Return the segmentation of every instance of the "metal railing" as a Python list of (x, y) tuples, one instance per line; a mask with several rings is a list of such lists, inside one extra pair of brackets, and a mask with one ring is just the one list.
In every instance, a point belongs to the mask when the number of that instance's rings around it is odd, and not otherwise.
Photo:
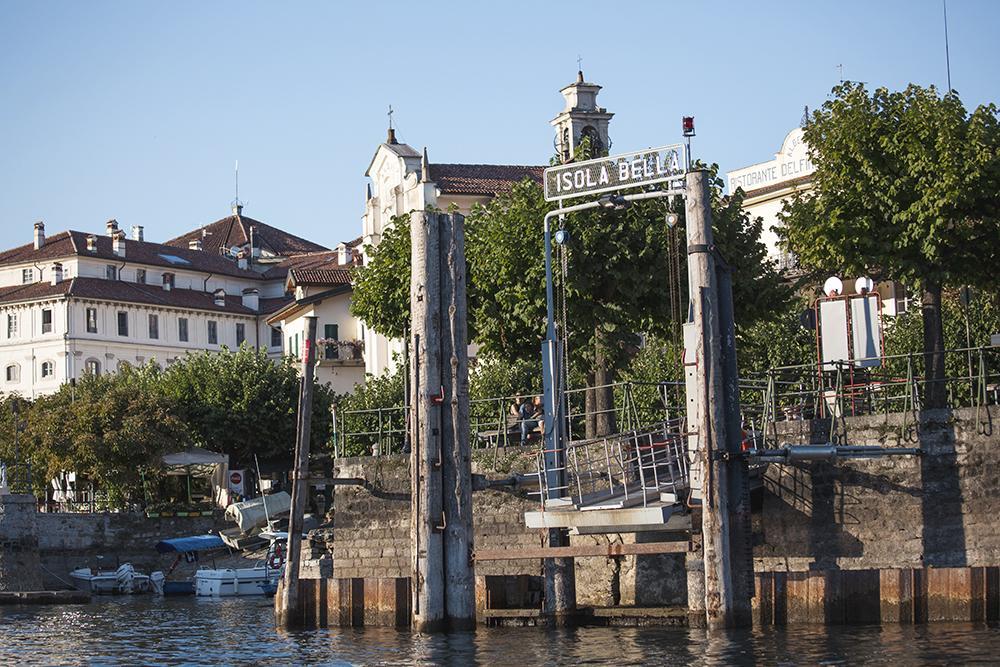
[(32, 474), (30, 462), (10, 462), (0, 461), (0, 488), (6, 488), (7, 492), (14, 494), (33, 494), (32, 481)]
[[(922, 353), (911, 353), (845, 362), (777, 367), (770, 370), (761, 377), (740, 380), (744, 421), (763, 433), (767, 424), (781, 421), (819, 419), (836, 420), (847, 416), (903, 414), (917, 413), (926, 405), (928, 385), (925, 375), (925, 358), (929, 355)], [(1000, 347), (977, 347), (945, 350), (945, 377), (938, 381), (943, 387), (947, 406), (952, 409), (970, 407), (982, 412), (987, 405), (1000, 403)], [(864, 366), (867, 361), (878, 361), (878, 366)]]
[[(606, 508), (611, 509), (639, 506), (645, 507), (654, 502), (676, 502), (678, 493), (688, 487), (689, 465), (683, 419), (671, 419), (647, 428), (569, 443), (565, 451), (565, 459), (561, 461), (543, 449), (536, 455), (536, 471), (539, 481), (538, 494), (543, 511), (563, 508), (590, 509)], [(551, 473), (564, 473), (565, 485), (553, 486), (551, 480), (559, 477)], [(673, 498), (665, 498), (664, 493), (676, 494)], [(558, 498), (554, 503), (545, 499)]]
[[(765, 373), (740, 379), (742, 421), (745, 431), (763, 446), (778, 446), (767, 437), (767, 424), (788, 420), (837, 419), (847, 416), (917, 412), (926, 404), (923, 353), (882, 356), (879, 366), (867, 367), (847, 362), (774, 367)], [(571, 389), (565, 393), (568, 442), (581, 442), (598, 427), (612, 425), (615, 432), (636, 432), (686, 416), (685, 383), (678, 381), (648, 382), (625, 381), (596, 387)], [(972, 407), (982, 411), (987, 405), (1000, 403), (1000, 347), (975, 347), (945, 351), (946, 378), (942, 379), (950, 408)], [(406, 441), (406, 407), (399, 406), (348, 411), (337, 415), (334, 442), (335, 456), (348, 454), (381, 455), (403, 452)], [(522, 440), (522, 420), (510, 412), (517, 396), (470, 400), (470, 434), (473, 448), (501, 448), (540, 441), (539, 419), (530, 418)], [(605, 401), (592, 400), (588, 410), (587, 392), (604, 393)]]

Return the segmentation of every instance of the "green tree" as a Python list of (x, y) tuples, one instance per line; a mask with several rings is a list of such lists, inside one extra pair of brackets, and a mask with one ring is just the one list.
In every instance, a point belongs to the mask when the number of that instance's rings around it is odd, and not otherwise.
[(74, 471), (93, 482), (97, 489), (104, 492), (112, 506), (121, 507), (143, 500), (143, 482), (160, 467), (162, 454), (184, 449), (189, 443), (186, 426), (176, 415), (170, 400), (156, 388), (160, 373), (153, 365), (138, 369), (124, 368), (116, 373), (96, 377), (88, 374), (74, 387), (63, 385), (57, 393), (36, 399), (26, 414), (24, 440), (30, 454), (36, 491), (41, 491), (48, 481), (63, 471)]
[(944, 339), (941, 315), (942, 289), (967, 284), (984, 287), (997, 284), (996, 266), (1000, 252), (1000, 223), (997, 194), (1000, 189), (1000, 127), (995, 104), (979, 106), (969, 115), (956, 92), (940, 97), (935, 89), (911, 85), (899, 93), (880, 88), (870, 94), (862, 84), (847, 82), (833, 89), (834, 97), (813, 114), (804, 130), (816, 170), (813, 189), (786, 207), (784, 218), (786, 243), (804, 266), (817, 272), (862, 273), (920, 288), (922, 295), (922, 322), (927, 386), (925, 402), (930, 408), (944, 405)]
[[(565, 276), (557, 255), (557, 298), (565, 303), (565, 320), (570, 354), (589, 386), (611, 384), (636, 349), (637, 332), (665, 335), (671, 328), (671, 290), (686, 301), (683, 219), (673, 234), (680, 264), (680, 281), (671, 281), (669, 268), (674, 261), (665, 216), (671, 206), (682, 210), (680, 203), (665, 200), (638, 202), (620, 211), (603, 209), (568, 215), (564, 223), (571, 241), (556, 252), (565, 254)], [(483, 206), (476, 206), (466, 220), (470, 334), (485, 355), (509, 363), (536, 359), (546, 326), (545, 285), (542, 220), (553, 205), (545, 201), (541, 186), (527, 179)], [(742, 193), (724, 198), (716, 166), (712, 166), (711, 193), (717, 248), (731, 260), (738, 321), (750, 323), (781, 307), (788, 295), (760, 241), (761, 223), (742, 211)], [(358, 271), (354, 313), (379, 332), (399, 337), (408, 325), (409, 229), (398, 223), (371, 252), (371, 262)], [(589, 411), (600, 412), (611, 405), (610, 391), (590, 396)]]
[(368, 377), (366, 383), (356, 386), (353, 392), (337, 397), (336, 404), (338, 436), (343, 449), (342, 456), (361, 456), (370, 454), (375, 443), (392, 448), (401, 447), (405, 425), (404, 374), (402, 365), (398, 365), (393, 372), (388, 371), (377, 377)]
[[(185, 423), (195, 443), (204, 448), (228, 454), (232, 465), (253, 466), (255, 453), (263, 461), (288, 461), (293, 459), (300, 378), (289, 357), (276, 364), (264, 351), (245, 345), (235, 351), (189, 353), (163, 373), (161, 391), (173, 401), (179, 418)], [(314, 388), (311, 434), (311, 447), (314, 452), (328, 447), (331, 431), (331, 406), (334, 394), (325, 386), (317, 384)]]
[(368, 327), (390, 338), (403, 338), (409, 326), (410, 312), (409, 296), (410, 290), (410, 261), (411, 247), (409, 215), (393, 216), (387, 229), (383, 232), (381, 240), (377, 247), (365, 246), (365, 252), (369, 259), (365, 266), (354, 269), (354, 286), (350, 307), (351, 313), (363, 321)]

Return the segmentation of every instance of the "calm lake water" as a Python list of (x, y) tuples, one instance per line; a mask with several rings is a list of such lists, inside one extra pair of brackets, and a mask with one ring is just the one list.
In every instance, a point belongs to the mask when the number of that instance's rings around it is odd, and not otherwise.
[(536, 629), (482, 629), (476, 633), (428, 637), (389, 629), (344, 630), (336, 629), (280, 634), (274, 630), (271, 603), (263, 599), (163, 599), (149, 597), (109, 599), (83, 606), (0, 608), (0, 665), (175, 665), (283, 664), (386, 665), (442, 664), (467, 665), (594, 665), (598, 664), (695, 665), (899, 665), (996, 664), (1000, 661), (1000, 630), (983, 626), (948, 625), (773, 629), (708, 636), (705, 631), (671, 628), (587, 628), (563, 631)]

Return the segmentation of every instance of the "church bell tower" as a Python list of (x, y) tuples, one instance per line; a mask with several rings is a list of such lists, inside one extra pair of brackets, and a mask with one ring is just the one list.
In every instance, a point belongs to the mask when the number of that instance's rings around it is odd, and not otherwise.
[(594, 150), (594, 157), (607, 154), (610, 149), (611, 143), (608, 132), (609, 121), (614, 114), (597, 105), (596, 99), (601, 86), (593, 83), (585, 82), (582, 70), (578, 74), (576, 81), (566, 86), (560, 91), (565, 100), (565, 109), (550, 122), (556, 133), (554, 144), (558, 155), (563, 162), (569, 162), (585, 137), (589, 137), (591, 146)]

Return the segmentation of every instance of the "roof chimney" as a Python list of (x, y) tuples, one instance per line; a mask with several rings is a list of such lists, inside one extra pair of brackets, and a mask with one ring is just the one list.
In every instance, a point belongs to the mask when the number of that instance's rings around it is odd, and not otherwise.
[(55, 262), (52, 267), (52, 271), (50, 280), (52, 285), (57, 285), (63, 281), (63, 265), (59, 262)]
[(133, 225), (131, 229), (132, 231), (132, 239), (139, 242), (144, 242), (144, 230), (143, 226)]
[(240, 203), (234, 203), (232, 207), (232, 212), (234, 216), (241, 216), (243, 208), (243, 205)]
[(188, 250), (199, 251), (203, 250), (202, 242), (203, 241), (199, 238), (189, 240), (188, 245)]
[(226, 300), (226, 294), (224, 289), (216, 289), (213, 293), (213, 301), (216, 306), (225, 306)]
[(45, 229), (43, 221), (34, 222), (34, 249), (40, 249), (45, 243)]
[(256, 288), (247, 288), (242, 290), (242, 302), (243, 306), (255, 312), (259, 311), (259, 290)]
[(118, 230), (118, 223), (116, 219), (111, 219), (106, 222), (106, 231), (108, 236), (112, 236), (114, 232)]
[(237, 265), (239, 269), (244, 270), (248, 270), (248, 261), (245, 252), (241, 251), (237, 257)]
[(337, 252), (338, 264), (344, 265), (352, 263), (352, 249), (342, 242), (336, 247)]
[(96, 234), (90, 234), (86, 236), (87, 247), (87, 251), (92, 253), (96, 252), (97, 238)]
[(388, 130), (387, 139), (387, 144), (394, 145), (398, 143), (396, 137), (394, 128), (390, 127)]
[(164, 272), (162, 275), (162, 286), (165, 291), (169, 291), (172, 289), (174, 282), (174, 274), (170, 272)]
[(124, 258), (126, 254), (125, 241), (125, 233), (121, 230), (115, 229), (112, 233), (112, 246), (114, 254), (120, 257)]
[(251, 256), (253, 258), (258, 258), (262, 255), (256, 228), (255, 226), (250, 226), (249, 229)]

